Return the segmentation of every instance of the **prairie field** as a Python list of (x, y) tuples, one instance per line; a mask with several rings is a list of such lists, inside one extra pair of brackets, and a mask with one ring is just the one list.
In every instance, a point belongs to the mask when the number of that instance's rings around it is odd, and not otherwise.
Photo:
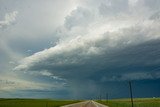
[[(0, 99), (0, 107), (59, 107), (64, 105), (71, 104), (83, 101), (86, 101), (84, 100), (60, 100), (44, 99)], [(134, 107), (160, 107), (160, 98), (137, 98), (135, 99), (134, 100)], [(102, 100), (96, 100), (96, 102), (106, 105), (110, 107), (131, 107), (131, 104), (130, 99), (115, 99), (113, 100), (108, 100), (110, 101)]]
[(0, 99), (0, 107), (58, 107), (69, 104), (80, 102), (81, 101), (75, 100), (59, 100), (43, 99)]
[[(160, 107), (160, 98), (137, 98), (133, 100), (134, 107)], [(100, 100), (96, 101), (102, 104), (107, 105), (110, 107), (131, 107), (131, 103), (130, 99), (117, 99), (113, 100), (109, 100), (109, 101), (104, 100), (98, 101)]]

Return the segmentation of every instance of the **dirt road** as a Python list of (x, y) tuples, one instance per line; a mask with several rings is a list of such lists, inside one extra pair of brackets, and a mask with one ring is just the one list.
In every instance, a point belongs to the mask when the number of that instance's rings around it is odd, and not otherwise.
[(109, 107), (105, 105), (103, 105), (101, 104), (91, 100), (87, 101), (86, 101), (78, 103), (68, 105), (62, 106), (60, 107)]

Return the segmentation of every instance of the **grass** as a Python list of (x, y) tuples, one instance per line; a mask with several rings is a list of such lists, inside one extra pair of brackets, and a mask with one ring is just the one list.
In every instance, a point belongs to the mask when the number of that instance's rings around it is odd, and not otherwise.
[(0, 107), (58, 107), (69, 104), (80, 102), (81, 101), (75, 100), (58, 100), (42, 99), (0, 99)]
[[(160, 107), (160, 98), (137, 98), (135, 99), (134, 100), (134, 107)], [(130, 99), (118, 99), (114, 100), (110, 100), (107, 102), (106, 100), (96, 101), (102, 104), (107, 105), (110, 107), (131, 107), (131, 104)]]
[[(58, 107), (69, 104), (80, 102), (80, 100), (59, 100), (43, 99), (0, 99), (0, 107)], [(134, 100), (134, 107), (160, 107), (160, 98), (137, 98), (135, 99)], [(110, 107), (131, 107), (131, 104), (130, 99), (117, 99), (115, 100), (110, 100), (107, 102), (106, 100), (96, 101), (98, 102), (109, 106)]]

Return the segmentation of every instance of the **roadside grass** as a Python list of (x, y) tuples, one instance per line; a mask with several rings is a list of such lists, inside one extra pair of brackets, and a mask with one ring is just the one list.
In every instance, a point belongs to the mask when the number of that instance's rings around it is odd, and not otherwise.
[(80, 102), (80, 100), (59, 100), (43, 99), (0, 99), (0, 107), (58, 107), (69, 104)]
[[(137, 98), (135, 99), (134, 100), (134, 107), (160, 107), (160, 98)], [(115, 100), (109, 100), (108, 102), (105, 100), (100, 100), (102, 101), (98, 100), (97, 102), (102, 103), (100, 104), (108, 105), (110, 107), (131, 107), (131, 103), (130, 99), (117, 99)]]

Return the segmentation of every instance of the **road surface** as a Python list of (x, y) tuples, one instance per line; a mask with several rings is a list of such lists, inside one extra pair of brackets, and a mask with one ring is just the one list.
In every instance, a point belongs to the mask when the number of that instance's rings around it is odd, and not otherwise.
[(105, 105), (103, 105), (101, 104), (91, 100), (87, 101), (71, 104), (69, 105), (61, 106), (62, 107), (109, 107)]

